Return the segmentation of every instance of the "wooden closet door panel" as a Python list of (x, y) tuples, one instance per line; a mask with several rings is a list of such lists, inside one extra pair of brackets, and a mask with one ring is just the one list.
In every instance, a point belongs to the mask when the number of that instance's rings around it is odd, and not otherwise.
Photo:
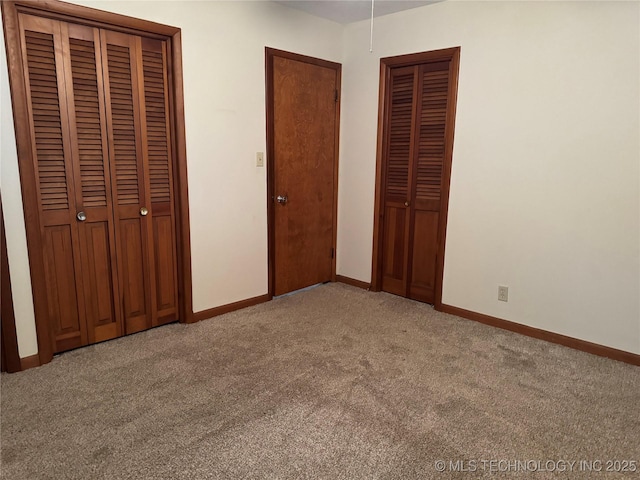
[(87, 331), (82, 313), (85, 309), (83, 296), (80, 290), (83, 283), (82, 264), (78, 251), (79, 233), (76, 218), (76, 201), (73, 165), (71, 161), (71, 138), (68, 106), (66, 100), (66, 86), (64, 53), (67, 46), (64, 42), (60, 22), (54, 20), (20, 14), (19, 19), (26, 81), (32, 143), (32, 154), (43, 243), (43, 254), (48, 307), (48, 321), (51, 326), (54, 353), (87, 344)]
[(120, 272), (123, 279), (123, 298), (124, 308), (127, 324), (127, 333), (133, 333), (150, 327), (148, 294), (147, 287), (148, 283), (141, 261), (145, 256), (143, 240), (144, 234), (140, 220), (136, 218), (122, 219), (120, 223), (120, 262), (121, 268)]
[(151, 279), (149, 216), (143, 215), (144, 211), (151, 208), (145, 183), (145, 146), (141, 114), (144, 98), (141, 94), (141, 37), (101, 30), (101, 38), (108, 132), (111, 174), (113, 181), (113, 196), (117, 246), (118, 250), (119, 282), (123, 305), (125, 332), (129, 334), (151, 327), (153, 323), (153, 302), (154, 290)]
[(47, 287), (48, 309), (49, 320), (54, 335), (55, 343), (54, 351), (59, 352), (87, 344), (85, 325), (78, 308), (78, 284), (75, 280), (74, 252), (72, 236), (72, 229), (70, 225), (45, 226), (43, 239), (44, 253), (45, 279)]
[(392, 293), (399, 295), (406, 295), (406, 283), (405, 279), (406, 267), (406, 233), (408, 225), (408, 216), (405, 208), (393, 207), (387, 207), (385, 210), (385, 217), (383, 239), (383, 290)]
[(175, 218), (174, 207), (171, 136), (170, 132), (167, 66), (167, 45), (165, 41), (143, 38), (141, 42), (144, 101), (143, 122), (146, 147), (148, 174), (146, 178), (151, 207), (149, 216), (152, 223), (152, 242), (153, 262), (151, 276), (154, 280), (155, 296), (153, 319), (156, 324), (168, 323), (178, 319), (178, 297)]
[(413, 172), (414, 142), (416, 123), (415, 114), (418, 91), (418, 69), (414, 67), (395, 68), (391, 71), (390, 84), (391, 92), (389, 110), (389, 124), (387, 132), (384, 193), (385, 206), (383, 227), (382, 290), (401, 295), (407, 295), (407, 279), (409, 256), (408, 240), (410, 231), (411, 197), (410, 187)]
[(412, 193), (413, 202), (411, 242), (410, 247), (412, 254), (409, 296), (417, 300), (433, 303), (435, 298), (436, 269), (438, 250), (438, 229), (441, 204), (443, 172), (445, 160), (446, 117), (447, 118), (450, 61), (444, 61), (425, 64), (420, 67), (419, 80), (420, 89), (417, 115), (418, 125), (417, 145)]
[(120, 309), (116, 308), (118, 295), (115, 237), (112, 209), (110, 173), (107, 151), (107, 139), (101, 63), (99, 29), (84, 26), (62, 23), (61, 27), (64, 41), (67, 77), (67, 93), (69, 109), (72, 153), (75, 175), (75, 185), (77, 209), (85, 213), (86, 220), (78, 223), (80, 240), (79, 245), (83, 272), (84, 316), (87, 326), (89, 344), (121, 336), (123, 332)]
[(433, 303), (435, 298), (435, 280), (438, 245), (438, 230), (439, 216), (438, 212), (419, 210), (415, 209), (413, 223), (411, 271), (411, 278), (408, 296), (413, 299), (429, 303)]

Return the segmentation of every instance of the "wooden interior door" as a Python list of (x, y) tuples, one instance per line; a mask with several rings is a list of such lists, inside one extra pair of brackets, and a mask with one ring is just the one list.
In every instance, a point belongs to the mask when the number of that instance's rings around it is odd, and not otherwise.
[(340, 65), (290, 54), (286, 56), (272, 55), (273, 117), (273, 213), (274, 295), (279, 295), (331, 280), (334, 273), (335, 218), (335, 199), (337, 156), (337, 121), (339, 109), (338, 97)]
[(383, 151), (382, 156), (381, 211), (379, 227), (380, 232), (379, 243), (379, 274), (372, 284), (385, 291), (429, 303), (437, 303), (442, 274), (453, 130), (458, 49), (434, 52), (433, 59), (406, 65), (407, 58), (398, 57), (399, 64), (389, 69), (386, 84)]

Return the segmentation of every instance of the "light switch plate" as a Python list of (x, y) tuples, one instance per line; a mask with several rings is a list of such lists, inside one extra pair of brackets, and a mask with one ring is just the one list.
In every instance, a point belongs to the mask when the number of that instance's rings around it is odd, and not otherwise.
[(256, 155), (256, 166), (259, 167), (264, 167), (264, 153), (262, 152), (257, 152)]

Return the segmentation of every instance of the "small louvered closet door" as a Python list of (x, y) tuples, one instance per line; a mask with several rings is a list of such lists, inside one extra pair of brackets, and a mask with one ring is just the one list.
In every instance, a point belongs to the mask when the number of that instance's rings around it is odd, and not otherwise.
[(49, 321), (51, 326), (53, 349), (58, 352), (112, 338), (177, 319), (177, 284), (168, 97), (167, 93), (166, 44), (159, 40), (150, 40), (55, 20), (19, 14), (32, 143), (33, 170), (35, 175), (42, 238)]
[(442, 184), (445, 155), (445, 138), (451, 61), (442, 61), (406, 67), (392, 68), (390, 74), (389, 118), (387, 132), (385, 159), (384, 208), (382, 266), (382, 290), (433, 304), (435, 296), (435, 281), (438, 250)]
[(106, 60), (103, 64), (105, 78), (111, 167), (114, 189), (114, 206), (119, 242), (119, 266), (126, 331), (130, 333), (161, 324), (177, 320), (177, 278), (172, 180), (171, 143), (168, 115), (166, 44), (162, 41), (102, 30), (102, 47)]

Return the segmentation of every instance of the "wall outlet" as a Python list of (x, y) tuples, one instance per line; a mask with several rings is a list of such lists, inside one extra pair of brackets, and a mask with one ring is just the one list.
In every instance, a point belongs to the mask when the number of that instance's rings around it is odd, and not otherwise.
[(508, 286), (503, 286), (499, 285), (498, 288), (498, 299), (499, 301), (508, 302)]
[(262, 152), (257, 152), (256, 155), (256, 166), (259, 167), (263, 167), (264, 165), (264, 153)]

